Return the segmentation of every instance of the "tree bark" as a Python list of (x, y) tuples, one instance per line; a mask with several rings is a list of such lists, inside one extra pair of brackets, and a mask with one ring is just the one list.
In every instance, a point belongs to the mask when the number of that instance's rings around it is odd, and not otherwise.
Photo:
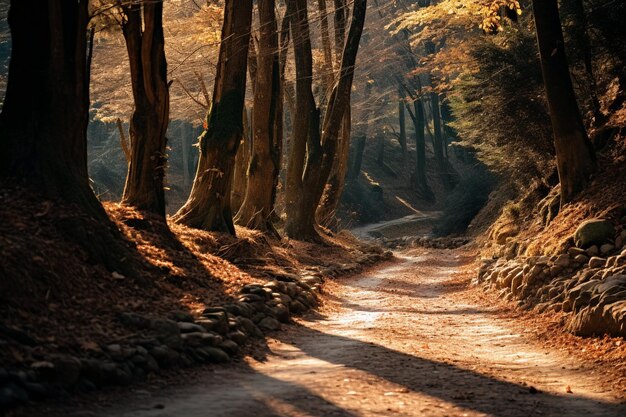
[(165, 56), (163, 26), (162, 21), (163, 5), (161, 2), (135, 3), (121, 6), (127, 19), (121, 26), (125, 38), (130, 65), (131, 80), (134, 103), (134, 109), (130, 124), (130, 159), (122, 203), (165, 217), (165, 196), (163, 187), (166, 162), (166, 133), (169, 121), (169, 91), (167, 79), (167, 65)]
[[(239, 147), (235, 159), (235, 165), (233, 175), (233, 181), (231, 195), (231, 205), (233, 213), (236, 213), (242, 206), (248, 186), (248, 168), (250, 161), (252, 149), (252, 123), (250, 120), (248, 109), (244, 107), (242, 114), (243, 118), (242, 122), (243, 130)], [(248, 66), (252, 62), (248, 59)]]
[(354, 180), (358, 179), (361, 169), (366, 142), (366, 136), (362, 135), (357, 138), (355, 147), (354, 148), (354, 156), (352, 165), (351, 165), (348, 177), (350, 180)]
[(87, 251), (90, 261), (102, 263), (110, 270), (134, 276), (134, 261), (119, 232), (111, 222), (90, 186), (87, 168), (87, 145), (86, 136), (89, 117), (89, 78), (87, 46), (88, 2), (84, 0), (70, 2), (50, 1), (35, 5), (21, 0), (11, 0), (8, 19), (12, 40), (11, 56), (6, 94), (0, 118), (0, 179), (9, 183), (17, 182), (27, 186), (47, 199), (59, 200), (74, 205), (80, 214), (72, 215), (56, 225)]
[[(357, 53), (365, 18), (367, 0), (355, 0), (354, 5), (354, 16), (342, 56), (338, 83), (333, 88), (323, 122), (321, 136), (319, 130), (319, 110), (315, 108), (315, 103), (310, 89), (311, 67), (312, 63), (308, 22), (306, 15), (306, 1), (296, 0), (297, 11), (297, 22), (293, 25), (294, 31), (292, 36), (300, 42), (295, 42), (297, 78), (300, 84), (296, 86), (297, 90), (297, 102), (303, 107), (297, 106), (294, 128), (294, 140), (290, 162), (290, 167), (301, 166), (304, 159), (305, 147), (301, 142), (304, 135), (301, 129), (305, 128), (303, 121), (305, 113), (308, 124), (308, 148), (306, 164), (302, 177), (289, 175), (288, 171), (287, 211), (288, 215), (285, 230), (288, 236), (297, 239), (318, 239), (315, 214), (333, 163), (339, 134), (346, 110), (350, 103), (350, 96)], [(302, 191), (306, 187), (307, 193), (294, 194), (296, 187), (300, 186)], [(299, 173), (294, 170), (292, 174)], [(292, 152), (297, 148), (297, 153)]]
[(403, 161), (406, 160), (407, 148), (406, 128), (405, 115), (405, 105), (404, 100), (400, 99), (398, 103), (399, 125), (399, 135), (398, 139), (401, 146), (402, 152)]
[(207, 130), (201, 135), (199, 143), (200, 151), (200, 158), (193, 186), (188, 200), (173, 218), (176, 222), (201, 229), (225, 232), (235, 235), (230, 199), (235, 157), (240, 143), (243, 130), (242, 122), (244, 105), (248, 51), (252, 16), (252, 0), (226, 0), (219, 56), (211, 109), (207, 118)]
[(87, 170), (86, 134), (89, 114), (89, 81), (87, 75), (87, 38), (88, 8), (87, 1), (80, 1), (65, 5), (55, 1), (35, 6), (21, 0), (12, 0), (8, 18), (12, 39), (12, 47), (7, 88), (0, 120), (0, 176), (20, 178), (32, 184), (50, 198), (60, 198), (78, 205), (97, 218), (103, 219), (107, 216), (90, 187)]
[(416, 143), (416, 164), (415, 171), (416, 185), (421, 188), (428, 189), (426, 173), (426, 159), (425, 144), (424, 121), (424, 110), (422, 100), (420, 98), (414, 102), (414, 108), (415, 118), (414, 122)]
[(434, 137), (434, 150), (435, 158), (437, 162), (439, 169), (443, 171), (445, 167), (444, 164), (444, 145), (442, 136), (441, 121), (439, 102), (439, 95), (435, 92), (431, 92), (431, 102), (433, 123)]
[(312, 190), (305, 190), (303, 179), (305, 156), (311, 121), (316, 109), (315, 102), (312, 92), (312, 54), (306, 0), (287, 0), (287, 13), (290, 17), (295, 59), (296, 75), (296, 99), (293, 117), (293, 128), (287, 172), (285, 201), (287, 218), (285, 226), (285, 232), (289, 237), (304, 239), (316, 237), (317, 233), (312, 220), (313, 213), (306, 213), (307, 206), (311, 204), (303, 204), (306, 199), (310, 199)]
[(280, 166), (282, 138), (282, 107), (280, 103), (282, 99), (280, 84), (280, 67), (278, 51), (278, 35), (274, 0), (259, 0), (257, 4), (259, 11), (260, 25), (259, 46), (254, 96), (252, 153), (248, 170), (248, 185), (246, 191), (245, 198), (236, 218), (237, 223), (247, 227), (270, 233), (278, 237), (272, 221), (278, 177)]
[(565, 51), (557, 0), (532, 0), (542, 72), (549, 106), (550, 115), (554, 136), (558, 172), (561, 185), (561, 205), (568, 202), (585, 187), (590, 176), (595, 170), (595, 155), (584, 126), (580, 113), (573, 88)]

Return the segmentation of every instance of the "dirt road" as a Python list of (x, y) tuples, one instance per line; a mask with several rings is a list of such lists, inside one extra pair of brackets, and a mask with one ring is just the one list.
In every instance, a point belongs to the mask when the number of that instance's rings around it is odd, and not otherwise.
[(154, 392), (138, 391), (116, 404), (106, 403), (94, 412), (76, 411), (74, 415), (139, 417), (272, 416), (567, 416), (626, 416), (626, 405), (617, 405), (616, 394), (608, 391), (602, 373), (587, 368), (558, 352), (548, 351), (525, 335), (514, 320), (502, 315), (495, 308), (471, 303), (465, 286), (450, 285), (454, 273), (465, 260), (459, 251), (421, 251), (408, 255), (399, 255), (396, 260), (371, 272), (328, 285), (325, 305), (320, 311), (301, 320), (299, 325), (277, 334), (270, 342), (271, 353), (265, 361), (248, 360), (245, 366), (220, 368), (191, 383)]

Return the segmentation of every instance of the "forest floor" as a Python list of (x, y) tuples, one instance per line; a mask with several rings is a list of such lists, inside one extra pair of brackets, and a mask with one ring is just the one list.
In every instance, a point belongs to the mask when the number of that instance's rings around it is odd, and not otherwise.
[(626, 414), (626, 378), (618, 365), (624, 358), (609, 357), (610, 346), (621, 342), (617, 339), (583, 339), (564, 334), (553, 318), (524, 313), (497, 299), (495, 295), (469, 285), (475, 273), (475, 253), (468, 249), (444, 250), (411, 249), (396, 253), (394, 260), (363, 273), (327, 283), (324, 288), (324, 305), (284, 331), (274, 333), (263, 350), (234, 365), (199, 370), (173, 380), (145, 384), (129, 389), (92, 394), (60, 407), (49, 404), (29, 415), (166, 417), (171, 416), (309, 416), (476, 416), (622, 416)]

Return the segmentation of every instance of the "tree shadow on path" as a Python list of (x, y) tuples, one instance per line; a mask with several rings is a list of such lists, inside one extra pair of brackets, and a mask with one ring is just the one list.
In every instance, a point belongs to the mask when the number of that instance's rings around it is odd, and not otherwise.
[[(626, 405), (610, 403), (572, 394), (560, 395), (542, 392), (533, 393), (529, 386), (507, 381), (447, 363), (411, 355), (375, 344), (341, 336), (324, 333), (307, 327), (300, 327), (294, 332), (282, 333), (275, 335), (281, 342), (289, 344), (296, 339), (298, 348), (308, 355), (330, 363), (365, 372), (406, 388), (410, 392), (420, 393), (440, 400), (452, 405), (497, 417), (526, 416), (534, 414), (561, 416), (626, 416)], [(546, 369), (545, 373), (550, 373), (554, 369)]]

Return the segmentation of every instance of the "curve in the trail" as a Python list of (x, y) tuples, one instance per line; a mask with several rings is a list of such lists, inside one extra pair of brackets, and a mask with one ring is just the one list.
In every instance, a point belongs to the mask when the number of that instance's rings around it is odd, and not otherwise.
[[(602, 376), (558, 352), (548, 351), (519, 332), (519, 324), (498, 314), (496, 308), (470, 303), (465, 295), (468, 289), (444, 285), (464, 259), (458, 251), (427, 251), (411, 256), (400, 256), (392, 263), (356, 277), (329, 284), (326, 305), (291, 329), (276, 334), (270, 342), (271, 354), (265, 362), (249, 360), (246, 367), (224, 367), (202, 376), (201, 381), (127, 399), (94, 414), (98, 416), (148, 417), (263, 416), (497, 416), (625, 416), (626, 407), (616, 403), (611, 392), (603, 388)], [(573, 393), (565, 392), (568, 385)]]

